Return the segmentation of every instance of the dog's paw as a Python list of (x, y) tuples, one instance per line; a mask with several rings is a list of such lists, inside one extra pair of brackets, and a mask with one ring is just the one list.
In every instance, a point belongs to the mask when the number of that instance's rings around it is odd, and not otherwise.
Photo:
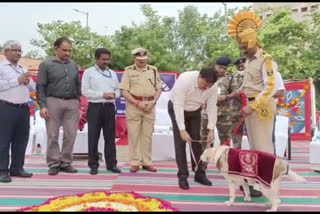
[(225, 201), (225, 203), (227, 206), (231, 206), (233, 203), (233, 202), (229, 200), (230, 201)]
[(250, 197), (246, 197), (245, 196), (244, 201), (248, 202), (252, 201), (252, 198)]

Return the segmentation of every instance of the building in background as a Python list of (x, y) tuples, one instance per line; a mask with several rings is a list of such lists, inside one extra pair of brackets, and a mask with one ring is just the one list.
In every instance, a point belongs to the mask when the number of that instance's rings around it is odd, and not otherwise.
[[(39, 65), (42, 61), (43, 60), (29, 58), (21, 57), (19, 61), (20, 64), (25, 68), (29, 70), (34, 70), (34, 69), (38, 70)], [(2, 54), (0, 54), (0, 63), (4, 61), (6, 59), (4, 55)]]
[(292, 15), (294, 20), (299, 22), (302, 21), (311, 21), (311, 14), (315, 12), (319, 12), (320, 10), (320, 3), (318, 2), (306, 3), (290, 3), (286, 2), (278, 3), (274, 2), (270, 3), (262, 3), (258, 2), (260, 3), (253, 3), (253, 10), (259, 14), (260, 18), (265, 22), (266, 18), (272, 15), (274, 9), (288, 8), (292, 10)]

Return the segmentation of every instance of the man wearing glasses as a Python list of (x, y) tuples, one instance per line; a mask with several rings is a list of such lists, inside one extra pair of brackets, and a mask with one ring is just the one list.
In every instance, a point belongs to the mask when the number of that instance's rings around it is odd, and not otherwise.
[[(30, 125), (30, 112), (28, 104), (29, 97), (29, 93), (35, 90), (35, 84), (31, 77), (30, 73), (28, 72), (18, 63), (22, 55), (21, 45), (18, 41), (10, 40), (5, 42), (3, 48), (6, 59), (0, 66), (0, 182), (7, 183), (12, 181), (10, 176), (23, 177), (31, 177), (32, 173), (26, 172), (23, 167), (24, 165), (25, 153), (27, 146), (29, 137)], [(9, 169), (9, 150), (11, 146), (11, 163)]]
[[(71, 173), (76, 173), (77, 171), (71, 164), (72, 162), (73, 148), (77, 132), (80, 116), (80, 103), (81, 89), (77, 63), (70, 59), (72, 44), (69, 39), (63, 37), (56, 40), (54, 44), (55, 56), (47, 59), (39, 65), (39, 69), (37, 86), (38, 100), (40, 107), (40, 116), (46, 120), (47, 140), (46, 162), (49, 168), (48, 175), (54, 175), (58, 174), (59, 170)], [(58, 144), (59, 128), (63, 125), (63, 142), (61, 152)]]

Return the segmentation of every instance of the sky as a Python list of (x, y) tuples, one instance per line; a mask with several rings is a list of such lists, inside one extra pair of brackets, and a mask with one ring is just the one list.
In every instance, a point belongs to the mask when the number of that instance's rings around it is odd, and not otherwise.
[[(44, 53), (40, 49), (30, 44), (30, 39), (41, 39), (40, 35), (37, 31), (37, 23), (50, 23), (54, 21), (61, 20), (66, 22), (79, 21), (85, 26), (86, 24), (86, 15), (75, 11), (74, 9), (84, 12), (88, 12), (88, 24), (92, 31), (96, 32), (101, 35), (112, 35), (116, 30), (120, 30), (121, 26), (130, 26), (133, 22), (137, 24), (142, 24), (145, 20), (140, 9), (141, 4), (151, 4), (152, 8), (158, 12), (161, 17), (165, 16), (178, 17), (178, 11), (183, 9), (185, 6), (190, 5), (196, 6), (201, 14), (206, 14), (211, 15), (220, 10), (224, 15), (224, 6), (222, 2), (204, 3), (189, 2), (167, 3), (128, 2), (128, 3), (121, 2), (115, 3), (85, 3), (81, 2), (77, 3), (4, 3), (0, 2), (0, 27), (1, 25), (0, 42), (1, 46), (6, 40), (17, 40), (21, 42), (24, 53), (34, 50), (38, 50), (40, 54)], [(252, 3), (239, 2), (235, 3), (227, 2), (227, 8), (243, 7), (252, 5)]]

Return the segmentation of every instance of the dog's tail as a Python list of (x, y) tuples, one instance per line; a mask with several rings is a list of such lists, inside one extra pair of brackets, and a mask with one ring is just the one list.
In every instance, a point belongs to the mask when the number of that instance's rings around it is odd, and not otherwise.
[(300, 182), (298, 183), (303, 183), (307, 181), (303, 178), (303, 177), (299, 175), (295, 172), (290, 169), (288, 169), (288, 174), (287, 172), (288, 177), (295, 181)]

